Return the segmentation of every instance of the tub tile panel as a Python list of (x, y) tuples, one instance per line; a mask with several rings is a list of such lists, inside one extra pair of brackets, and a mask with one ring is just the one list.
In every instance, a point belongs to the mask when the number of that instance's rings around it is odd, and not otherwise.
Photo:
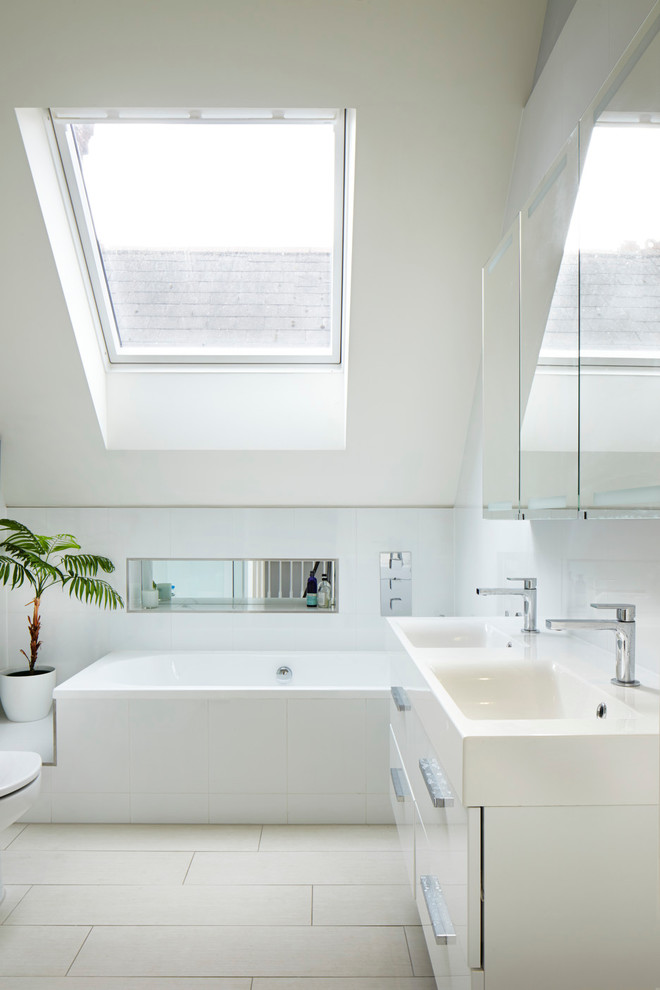
[(389, 795), (366, 794), (366, 815), (368, 824), (379, 825), (388, 825), (392, 824), (394, 820)]
[(53, 792), (94, 793), (125, 793), (129, 790), (128, 731), (128, 702), (120, 699), (102, 699), (86, 698), (81, 701), (74, 699), (59, 699), (57, 705), (57, 772), (53, 777)]
[(378, 735), (386, 736), (387, 702), (378, 698), (329, 698), (317, 697), (186, 697), (185, 691), (170, 698), (61, 698), (58, 703), (58, 765), (51, 770), (53, 799), (48, 795), (30, 810), (29, 821), (212, 823), (341, 823), (390, 822), (389, 801), (380, 789), (387, 777), (387, 755)]
[(213, 701), (209, 702), (209, 789), (212, 794), (239, 794), (263, 795), (283, 794), (287, 791), (286, 700), (237, 699)]
[(364, 794), (366, 789), (365, 764), (366, 704), (364, 700), (293, 700), (288, 702), (288, 746), (289, 792), (293, 794)]
[(208, 702), (204, 700), (187, 700), (183, 697), (174, 699), (133, 700), (129, 702), (130, 730), (130, 770), (131, 792), (139, 794), (198, 794), (208, 791)]
[(385, 699), (367, 699), (366, 704), (366, 788), (367, 794), (382, 794), (387, 796), (389, 792), (389, 701)]

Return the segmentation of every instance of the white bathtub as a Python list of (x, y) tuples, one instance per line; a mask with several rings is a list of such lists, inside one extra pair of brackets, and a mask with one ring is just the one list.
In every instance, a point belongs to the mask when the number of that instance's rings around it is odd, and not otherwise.
[[(261, 651), (257, 652), (155, 651), (113, 651), (58, 686), (54, 693), (55, 699), (129, 697), (171, 698), (178, 691), (189, 697), (213, 697), (226, 692), (236, 696), (244, 694), (248, 696), (291, 693), (295, 696), (336, 695), (340, 697), (386, 695), (389, 690), (389, 654), (381, 652), (323, 652)], [(285, 680), (277, 676), (283, 667), (291, 670), (291, 676)]]
[[(45, 801), (50, 803), (51, 822), (303, 823), (391, 823), (389, 799), (389, 671), (391, 655), (384, 652), (211, 652), (115, 651), (94, 663), (55, 688), (57, 737), (56, 760)], [(277, 670), (285, 665), (293, 671), (291, 680), (278, 681)], [(47, 807), (40, 806), (40, 820), (49, 820)]]

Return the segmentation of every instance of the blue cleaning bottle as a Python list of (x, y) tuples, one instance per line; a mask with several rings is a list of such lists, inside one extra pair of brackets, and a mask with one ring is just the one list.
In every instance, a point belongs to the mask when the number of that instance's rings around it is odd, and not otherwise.
[(313, 571), (311, 571), (307, 582), (306, 591), (306, 603), (307, 607), (317, 607), (318, 602), (317, 593), (317, 581)]

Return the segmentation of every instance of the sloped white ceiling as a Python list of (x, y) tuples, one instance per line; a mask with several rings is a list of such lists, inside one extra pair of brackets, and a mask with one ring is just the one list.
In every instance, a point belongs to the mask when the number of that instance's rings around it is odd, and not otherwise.
[[(0, 216), (0, 426), (3, 494), (8, 505), (323, 505), (453, 505), (480, 352), (480, 269), (499, 236), (521, 110), (530, 91), (546, 0), (200, 0), (85, 0), (20, 0), (0, 8)], [(347, 450), (323, 452), (107, 451), (103, 445), (14, 115), (15, 107), (46, 106), (350, 106), (358, 110)], [(314, 417), (315, 409), (306, 405), (300, 417)]]

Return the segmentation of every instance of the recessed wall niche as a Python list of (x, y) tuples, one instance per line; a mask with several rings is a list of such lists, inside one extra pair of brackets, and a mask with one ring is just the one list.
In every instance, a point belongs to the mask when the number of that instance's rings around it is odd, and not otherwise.
[[(338, 611), (337, 586), (338, 561), (334, 559), (198, 559), (128, 558), (127, 563), (127, 592), (128, 612), (296, 612), (305, 613)], [(311, 574), (320, 586), (325, 576), (330, 588), (326, 598), (320, 595), (316, 606), (310, 606), (307, 596), (307, 584)]]

